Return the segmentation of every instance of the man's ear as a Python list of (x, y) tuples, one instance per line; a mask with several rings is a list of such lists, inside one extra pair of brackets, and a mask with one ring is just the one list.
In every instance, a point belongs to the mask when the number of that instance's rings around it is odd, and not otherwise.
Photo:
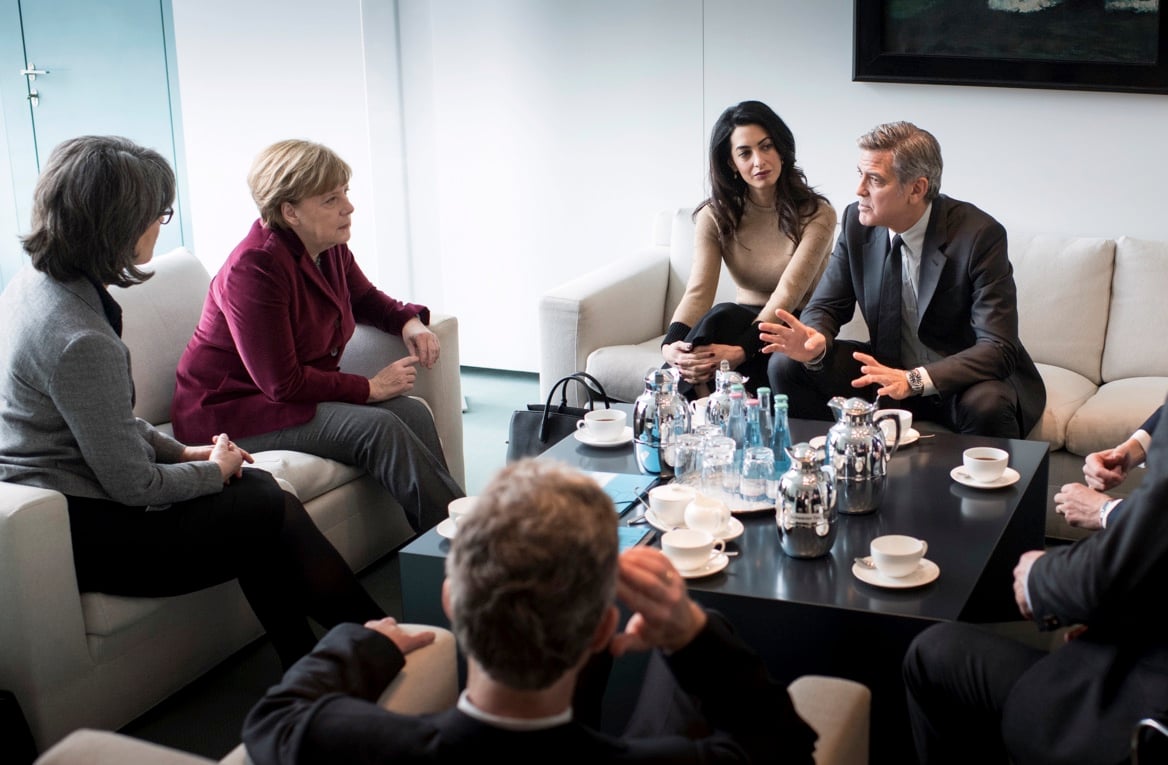
[(910, 194), (914, 202), (923, 202), (929, 189), (929, 183), (928, 179), (922, 176), (915, 180), (910, 188)]
[(453, 622), (451, 605), (450, 603), (449, 580), (444, 578), (441, 590), (441, 603), (443, 611), (449, 621)]
[(606, 650), (617, 628), (619, 621), (619, 609), (613, 604), (606, 610), (604, 615), (598, 623), (590, 644), (590, 650), (594, 653)]

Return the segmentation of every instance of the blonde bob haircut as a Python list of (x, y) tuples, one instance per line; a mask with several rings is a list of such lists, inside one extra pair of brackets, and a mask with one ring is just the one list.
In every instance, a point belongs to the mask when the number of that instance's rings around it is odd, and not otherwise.
[(296, 204), (307, 198), (321, 194), (348, 183), (351, 177), (351, 167), (329, 148), (317, 143), (295, 139), (279, 141), (263, 150), (255, 159), (248, 176), (248, 184), (264, 225), (270, 228), (290, 228), (281, 211), (284, 202)]

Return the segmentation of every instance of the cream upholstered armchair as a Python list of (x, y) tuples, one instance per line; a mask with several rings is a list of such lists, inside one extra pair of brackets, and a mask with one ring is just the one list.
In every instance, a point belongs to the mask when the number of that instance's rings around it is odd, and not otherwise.
[[(541, 397), (545, 397), (556, 380), (575, 371), (585, 371), (599, 379), (609, 397), (630, 403), (643, 391), (646, 372), (663, 364), (660, 347), (673, 314), (683, 295), (693, 262), (695, 225), (690, 207), (657, 213), (654, 221), (650, 246), (585, 274), (545, 293), (539, 303)], [(723, 264), (714, 303), (735, 301), (736, 285)], [(841, 329), (841, 338), (866, 339), (867, 330), (857, 312), (854, 320)]]
[[(797, 711), (818, 734), (814, 756), (817, 765), (868, 765), (870, 691), (862, 684), (839, 678), (809, 675), (798, 678), (788, 688)], [(433, 629), (439, 634), (436, 643), (409, 654), (406, 668), (382, 696), (380, 703), (388, 709), (405, 714), (419, 714), (441, 710), (455, 704), (458, 692), (454, 637), (450, 632), (438, 628), (403, 625), (409, 628)], [(73, 733), (44, 754), (34, 765), (213, 765), (211, 760), (114, 733), (85, 729)], [(220, 761), (218, 765), (251, 765), (242, 743)]]
[[(663, 363), (660, 345), (676, 307), (683, 296), (693, 260), (694, 228), (691, 208), (658, 213), (654, 221), (650, 246), (552, 289), (542, 296), (539, 305), (541, 399), (557, 379), (577, 371), (586, 371), (598, 379), (612, 398), (631, 402), (642, 392), (646, 371)], [(723, 265), (716, 298), (717, 302), (733, 301), (736, 293), (735, 284)]]

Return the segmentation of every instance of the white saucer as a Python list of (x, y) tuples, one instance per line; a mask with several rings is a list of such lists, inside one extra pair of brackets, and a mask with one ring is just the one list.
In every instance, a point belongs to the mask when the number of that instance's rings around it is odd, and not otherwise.
[(602, 448), (620, 446), (631, 442), (633, 438), (633, 430), (631, 426), (626, 426), (620, 436), (616, 439), (604, 440), (597, 439), (589, 435), (585, 429), (577, 429), (574, 434), (576, 440), (589, 446)]
[(994, 489), (1007, 487), (1017, 482), (1020, 478), (1020, 474), (1014, 469), (1009, 467), (1005, 468), (1003, 474), (993, 481), (988, 482), (975, 480), (968, 474), (963, 466), (959, 466), (952, 469), (950, 473), (951, 478), (961, 484), (969, 487), (981, 489)]
[(446, 518), (435, 527), (438, 534), (447, 539), (453, 539), (457, 528), (455, 522), (450, 518)]
[[(732, 517), (727, 525), (722, 529), (723, 533), (714, 534), (713, 536), (728, 541), (738, 538), (744, 533), (744, 526), (742, 522), (736, 518)], [(663, 523), (656, 515), (652, 509), (647, 509), (644, 514), (648, 523), (655, 528), (663, 532), (667, 532), (675, 528), (685, 528), (684, 523), (677, 527), (669, 526)]]
[(897, 589), (911, 588), (925, 585), (937, 579), (940, 573), (938, 565), (923, 557), (916, 571), (904, 577), (887, 577), (875, 569), (868, 568), (857, 562), (853, 564), (852, 571), (855, 576), (865, 583), (884, 588)]
[(901, 438), (898, 443), (898, 448), (909, 445), (916, 442), (921, 436), (920, 432), (913, 428), (909, 428), (905, 434)]
[(729, 562), (729, 558), (723, 553), (717, 553), (705, 566), (691, 570), (679, 570), (678, 572), (684, 579), (693, 579), (708, 576), (719, 572), (726, 568)]

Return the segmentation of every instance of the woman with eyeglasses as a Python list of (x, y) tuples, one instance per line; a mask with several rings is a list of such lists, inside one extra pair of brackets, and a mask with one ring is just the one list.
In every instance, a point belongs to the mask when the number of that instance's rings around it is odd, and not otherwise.
[(223, 432), (198, 447), (181, 443), (134, 416), (130, 353), (121, 339), (121, 310), (106, 287), (129, 287), (150, 277), (139, 268), (149, 262), (162, 224), (170, 220), (175, 190), (174, 174), (160, 154), (118, 137), (84, 136), (56, 146), (36, 185), (31, 231), (21, 242), (33, 265), (17, 274), (0, 298), (0, 480), (59, 491), (66, 496), (78, 589), (140, 598), (179, 595), (236, 578), (286, 668), (311, 649), (316, 642), (309, 618), (326, 627), (384, 617), (384, 611), (371, 599), (295, 497), (281, 490), (271, 474), (243, 466), (253, 459)]

